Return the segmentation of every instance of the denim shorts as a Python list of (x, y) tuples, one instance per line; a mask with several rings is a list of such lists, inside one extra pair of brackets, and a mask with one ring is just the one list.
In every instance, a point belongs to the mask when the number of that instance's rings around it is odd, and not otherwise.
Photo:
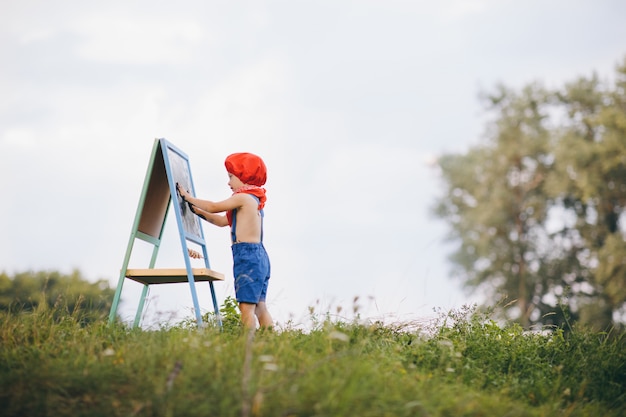
[(266, 251), (262, 243), (256, 243), (240, 242), (232, 245), (233, 263), (233, 271), (235, 282), (235, 293), (237, 302), (255, 304), (265, 301), (270, 275), (270, 262)]

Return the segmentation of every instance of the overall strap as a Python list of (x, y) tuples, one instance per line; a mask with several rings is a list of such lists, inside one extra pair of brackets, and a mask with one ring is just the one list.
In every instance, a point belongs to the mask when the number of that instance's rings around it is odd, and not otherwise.
[[(232, 212), (232, 217), (231, 236), (231, 240), (233, 244), (237, 242), (236, 233), (236, 225), (237, 213), (237, 209), (233, 209)], [(260, 210), (261, 218), (261, 230), (260, 239), (262, 243), (263, 241), (263, 228), (264, 210), (262, 209)], [(256, 196), (252, 194), (247, 194), (253, 197), (257, 200), (257, 204), (259, 202), (259, 198)]]

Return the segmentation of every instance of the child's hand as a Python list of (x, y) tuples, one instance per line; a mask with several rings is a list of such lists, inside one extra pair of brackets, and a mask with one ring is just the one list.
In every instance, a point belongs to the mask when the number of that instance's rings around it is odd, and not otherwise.
[(183, 200), (183, 201), (187, 201), (187, 196), (188, 198), (189, 194), (179, 183), (176, 183), (176, 188), (178, 193)]
[(191, 258), (198, 259), (203, 259), (203, 256), (199, 253), (198, 252), (188, 248), (188, 253)]

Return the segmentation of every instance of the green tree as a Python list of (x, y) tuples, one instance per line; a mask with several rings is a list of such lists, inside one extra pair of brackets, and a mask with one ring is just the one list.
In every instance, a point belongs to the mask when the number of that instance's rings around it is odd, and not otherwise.
[(557, 134), (555, 173), (548, 186), (554, 196), (564, 205), (566, 215), (573, 220), (562, 228), (563, 234), (568, 234), (572, 249), (570, 277), (579, 276), (578, 281), (586, 284), (577, 288), (580, 315), (584, 321), (602, 329), (611, 323), (613, 314), (623, 308), (626, 300), (626, 181), (626, 59), (617, 67), (615, 84), (602, 84), (596, 75), (567, 84), (557, 95), (559, 102), (565, 111), (566, 119)]
[(545, 126), (547, 93), (539, 85), (529, 85), (518, 94), (501, 86), (493, 95), (486, 97), (490, 107), (499, 117), (489, 126), (485, 144), (471, 148), (465, 155), (444, 155), (439, 160), (444, 186), (443, 195), (435, 207), (435, 213), (451, 225), (450, 239), (461, 241), (451, 258), (456, 276), (461, 276), (469, 287), (479, 287), (493, 298), (499, 298), (502, 293), (517, 300), (517, 318), (525, 326), (529, 325), (531, 316), (543, 289), (544, 265), (546, 232), (544, 226), (549, 202), (542, 186), (553, 160), (549, 150), (549, 133)]
[(468, 287), (484, 289), (492, 296), (503, 294), (517, 302), (507, 307), (508, 314), (526, 327), (533, 323), (560, 324), (569, 317), (604, 329), (610, 324), (614, 313), (623, 309), (626, 298), (626, 126), (626, 61), (618, 67), (615, 85), (601, 83), (595, 75), (567, 84), (559, 91), (549, 92), (534, 84), (528, 85), (519, 92), (500, 87), (488, 98), (489, 108), (495, 115), (494, 121), (489, 124), (485, 141), (464, 154), (445, 154), (438, 160), (445, 190), (434, 206), (435, 214), (450, 224), (450, 238), (460, 244), (451, 257), (455, 272)]
[(10, 277), (4, 272), (0, 274), (0, 311), (19, 312), (30, 311), (40, 308), (54, 308), (58, 314), (65, 312), (83, 317), (87, 320), (92, 320), (99, 316), (108, 314), (110, 309), (114, 293), (105, 279), (92, 283), (84, 279), (79, 271), (75, 270), (70, 275), (65, 275), (56, 271), (22, 272)]

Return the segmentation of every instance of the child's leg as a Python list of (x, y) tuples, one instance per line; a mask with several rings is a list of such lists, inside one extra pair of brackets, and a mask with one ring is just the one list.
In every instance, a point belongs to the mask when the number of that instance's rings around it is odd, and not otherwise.
[(241, 313), (241, 317), (242, 323), (247, 329), (256, 329), (256, 322), (255, 313), (256, 305), (254, 304), (239, 302), (239, 308)]
[(264, 301), (260, 301), (256, 306), (255, 313), (261, 327), (273, 327), (273, 320), (268, 310)]

